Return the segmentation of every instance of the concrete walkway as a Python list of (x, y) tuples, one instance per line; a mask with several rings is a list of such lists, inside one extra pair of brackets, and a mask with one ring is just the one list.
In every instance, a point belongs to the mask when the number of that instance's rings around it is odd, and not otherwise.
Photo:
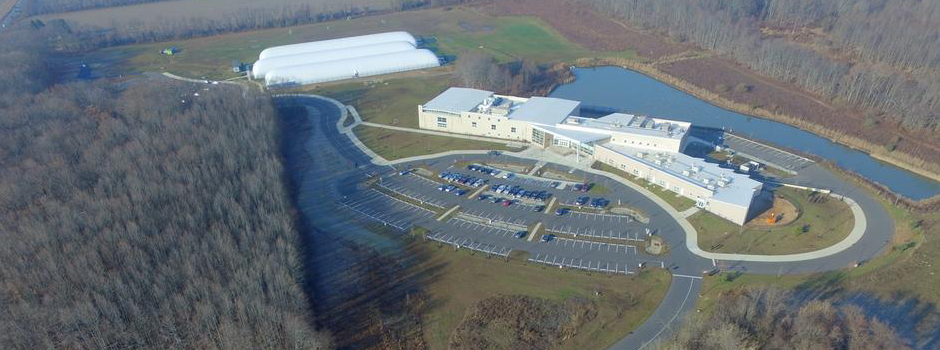
[(680, 213), (684, 218), (687, 218), (691, 216), (700, 211), (700, 208), (696, 207), (692, 207)]

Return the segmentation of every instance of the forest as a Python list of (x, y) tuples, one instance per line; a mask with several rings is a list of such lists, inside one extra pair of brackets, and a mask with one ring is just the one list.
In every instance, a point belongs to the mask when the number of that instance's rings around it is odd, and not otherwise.
[(874, 125), (883, 122), (896, 124), (909, 131), (937, 140), (940, 129), (940, 2), (908, 0), (893, 1), (885, 0), (680, 0), (667, 2), (652, 0), (578, 0), (641, 27), (665, 34), (679, 42), (689, 42), (727, 56), (762, 74), (793, 83), (831, 99), (868, 109), (867, 123)]
[(839, 306), (827, 300), (799, 300), (800, 296), (793, 292), (767, 288), (753, 288), (733, 292), (721, 298), (718, 305), (710, 315), (695, 314), (677, 331), (659, 345), (658, 350), (690, 350), (767, 349), (818, 350), (880, 350), (884, 349), (907, 350), (912, 349), (886, 324), (868, 316), (857, 306)]
[(303, 254), (286, 186), (279, 151), (277, 120), (269, 97), (235, 87), (213, 86), (210, 90), (161, 78), (138, 77), (128, 80), (55, 84), (48, 76), (54, 54), (43, 42), (52, 35), (44, 30), (26, 26), (0, 33), (0, 56), (11, 66), (0, 75), (0, 330), (0, 344), (6, 349), (330, 349), (330, 335), (315, 329), (311, 295), (304, 290)]

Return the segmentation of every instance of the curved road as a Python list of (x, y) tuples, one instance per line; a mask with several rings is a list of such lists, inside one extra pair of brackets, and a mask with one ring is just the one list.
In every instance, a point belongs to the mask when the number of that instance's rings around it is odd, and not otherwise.
[[(647, 321), (629, 335), (613, 345), (610, 349), (619, 350), (645, 349), (679, 325), (683, 315), (693, 308), (699, 296), (703, 271), (713, 269), (716, 265), (726, 270), (760, 274), (790, 274), (826, 271), (846, 268), (879, 255), (892, 239), (894, 223), (883, 207), (865, 192), (850, 183), (843, 181), (817, 164), (802, 170), (799, 175), (791, 180), (793, 184), (830, 189), (836, 194), (851, 198), (857, 205), (857, 209), (864, 213), (864, 231), (849, 237), (845, 249), (837, 252), (831, 251), (814, 255), (801, 254), (798, 261), (753, 261), (761, 258), (732, 257), (716, 261), (707, 257), (711, 254), (687, 247), (687, 237), (696, 237), (690, 224), (670, 206), (644, 189), (629, 182), (612, 177), (607, 180), (620, 182), (630, 189), (641, 194), (634, 204), (647, 212), (658, 233), (673, 248), (663, 263), (673, 274), (673, 280), (663, 300)], [(330, 203), (334, 203), (344, 196), (354, 194), (357, 184), (370, 172), (386, 172), (391, 169), (386, 165), (373, 164), (373, 158), (340, 122), (348, 114), (344, 106), (333, 100), (309, 95), (277, 97), (278, 104), (295, 103), (307, 107), (311, 124), (319, 126), (314, 134), (310, 136), (306, 150), (310, 157), (318, 157), (325, 154), (338, 155), (341, 159), (330, 159), (331, 164), (340, 164), (343, 173), (324, 175), (317, 188), (325, 188), (323, 197), (332, 197)], [(456, 155), (433, 155), (419, 158), (447, 161)], [(508, 155), (522, 158), (535, 159), (523, 153)], [(581, 169), (602, 176), (603, 172)], [(306, 218), (314, 223), (323, 218)], [(323, 216), (304, 212), (304, 216)], [(477, 152), (466, 152), (481, 157)]]

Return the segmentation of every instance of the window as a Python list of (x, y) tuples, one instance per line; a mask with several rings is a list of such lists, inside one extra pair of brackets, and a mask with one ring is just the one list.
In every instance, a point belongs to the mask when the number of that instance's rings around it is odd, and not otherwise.
[(473, 128), (477, 127), (477, 122), (472, 122), (471, 125), (472, 123), (472, 127), (475, 127)]
[(620, 164), (620, 168), (623, 170), (627, 169), (626, 168), (626, 165), (624, 164)]
[(511, 133), (516, 133), (516, 129), (515, 127), (511, 127)]
[(439, 123), (441, 122), (437, 123), (437, 126), (440, 128), (446, 128), (447, 126), (447, 124), (445, 123)]
[(638, 169), (634, 169), (633, 168), (632, 173), (635, 175), (639, 176), (639, 172)]
[(437, 122), (442, 123), (446, 123), (447, 121), (446, 117), (437, 117)]
[(496, 130), (496, 125), (494, 124), (492, 125), (491, 126), (491, 130)]

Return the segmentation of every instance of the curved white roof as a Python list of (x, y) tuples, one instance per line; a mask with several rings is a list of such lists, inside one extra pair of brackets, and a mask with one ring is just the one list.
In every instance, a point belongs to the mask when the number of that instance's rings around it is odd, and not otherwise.
[(341, 49), (271, 57), (259, 60), (253, 64), (251, 73), (254, 78), (262, 78), (270, 71), (274, 69), (293, 66), (368, 56), (415, 50), (415, 46), (408, 42), (398, 41), (371, 45), (359, 46)]
[(387, 54), (383, 54), (310, 64), (279, 68), (269, 71), (265, 76), (265, 85), (270, 86), (289, 86), (310, 84), (399, 72), (440, 66), (437, 56), (429, 50), (422, 49)]
[(402, 41), (410, 43), (414, 46), (417, 46), (416, 39), (409, 33), (402, 31), (397, 31), (357, 36), (318, 41), (271, 47), (263, 50), (259, 55), (259, 59), (263, 59), (272, 57), (305, 53), (340, 49), (360, 46)]

